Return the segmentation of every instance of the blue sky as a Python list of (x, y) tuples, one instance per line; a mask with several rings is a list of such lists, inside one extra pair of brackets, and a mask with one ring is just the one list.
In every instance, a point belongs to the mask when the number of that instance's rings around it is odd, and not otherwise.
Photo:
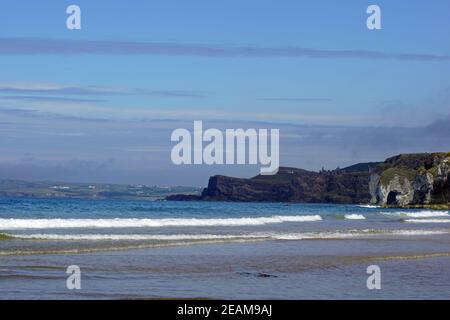
[[(209, 121), (217, 126), (246, 127), (252, 126), (281, 127), (281, 164), (312, 168), (343, 166), (356, 162), (378, 160), (398, 152), (450, 150), (448, 131), (450, 93), (450, 3), (446, 1), (329, 1), (74, 1), (14, 1), (4, 0), (0, 12), (0, 177), (17, 178), (87, 180), (157, 184), (205, 184), (210, 174), (219, 173), (249, 176), (256, 172), (254, 168), (194, 167), (174, 168), (170, 162), (170, 132), (182, 125), (189, 127), (195, 119)], [(370, 31), (366, 28), (366, 7), (371, 4), (380, 5), (382, 14), (382, 30)], [(66, 6), (78, 4), (82, 11), (82, 30), (70, 31), (66, 29)], [(431, 134), (426, 128), (437, 123), (443, 132)], [(392, 132), (395, 137), (378, 140), (384, 132)], [(369, 150), (365, 145), (374, 139), (377, 145)]]

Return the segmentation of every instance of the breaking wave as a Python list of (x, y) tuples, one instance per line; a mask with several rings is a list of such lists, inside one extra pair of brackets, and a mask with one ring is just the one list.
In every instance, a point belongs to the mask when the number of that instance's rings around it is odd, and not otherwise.
[(346, 216), (345, 214), (345, 219), (352, 220), (364, 220), (366, 219), (363, 215), (359, 214), (347, 214)]
[(431, 235), (448, 234), (450, 231), (440, 230), (380, 230), (364, 229), (362, 230), (351, 230), (328, 232), (285, 233), (263, 233), (263, 232), (244, 234), (228, 234), (224, 235), (212, 234), (174, 234), (170, 235), (136, 234), (40, 234), (14, 235), (8, 234), (8, 237), (17, 239), (32, 240), (89, 241), (124, 241), (128, 240), (143, 241), (147, 240), (166, 241), (187, 241), (216, 240), (220, 241), (247, 240), (312, 240), (335, 239), (362, 238), (383, 236), (416, 236)]
[(450, 217), (449, 213), (446, 211), (433, 211), (428, 211), (408, 212), (399, 211), (395, 212), (383, 212), (381, 213), (387, 215), (391, 215), (402, 216), (412, 218), (422, 218), (443, 217)]
[(0, 219), (0, 230), (46, 229), (86, 228), (133, 228), (156, 227), (183, 227), (224, 226), (254, 226), (270, 224), (277, 224), (287, 222), (311, 222), (323, 220), (320, 215), (310, 215), (308, 216), (278, 216), (264, 217), (224, 218), (205, 219), (193, 218), (154, 219), (122, 219), (118, 218), (114, 219)]
[(132, 240), (157, 240), (164, 241), (187, 240), (223, 240), (265, 238), (261, 236), (257, 237), (252, 235), (224, 235), (204, 234), (190, 235), (186, 234), (162, 235), (134, 234), (30, 234), (28, 235), (23, 235), (13, 236), (14, 238), (21, 239), (48, 240), (77, 240), (81, 241), (88, 240), (102, 240), (109, 241)]
[(450, 219), (406, 219), (405, 222), (412, 223), (450, 223)]

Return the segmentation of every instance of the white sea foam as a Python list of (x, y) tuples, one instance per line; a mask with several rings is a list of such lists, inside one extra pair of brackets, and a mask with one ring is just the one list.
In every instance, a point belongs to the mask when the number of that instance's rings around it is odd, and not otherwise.
[(369, 208), (371, 209), (378, 208), (381, 206), (373, 205), (358, 205), (358, 207), (365, 208)]
[(277, 224), (287, 222), (311, 222), (323, 220), (320, 215), (310, 215), (308, 216), (282, 216), (260, 217), (226, 218), (203, 219), (195, 218), (152, 219), (122, 219), (118, 218), (114, 219), (0, 219), (0, 230), (44, 229), (86, 228), (132, 228), (155, 227), (176, 227), (189, 226), (193, 227), (216, 226), (256, 226), (270, 224)]
[(158, 240), (162, 241), (203, 240), (221, 240), (244, 239), (250, 239), (265, 238), (261, 236), (247, 235), (223, 235), (205, 234), (187, 235), (183, 234), (165, 235), (132, 234), (31, 234), (27, 235), (15, 235), (14, 238), (44, 240), (73, 240), (77, 241), (92, 240), (118, 241), (131, 240)]
[(240, 240), (244, 241), (265, 240), (316, 240), (337, 239), (360, 238), (368, 238), (384, 236), (416, 236), (431, 235), (448, 234), (450, 231), (440, 230), (379, 230), (366, 229), (362, 230), (351, 230), (328, 232), (285, 233), (279, 233), (271, 232), (267, 233), (231, 234), (220, 235), (214, 234), (141, 234), (40, 234), (36, 234), (16, 235), (8, 234), (10, 237), (19, 239), (42, 240), (77, 241), (125, 241), (129, 240), (140, 241), (150, 240), (161, 241), (212, 241), (227, 241)]
[(316, 240), (337, 239), (343, 239), (362, 236), (363, 234), (354, 233), (332, 232), (325, 232), (317, 233), (311, 232), (313, 233), (297, 233), (277, 234), (270, 237), (277, 240)]
[(450, 219), (406, 219), (405, 222), (412, 223), (450, 223)]
[(347, 214), (346, 216), (345, 214), (345, 219), (352, 220), (363, 220), (367, 219), (362, 215), (358, 214)]
[(394, 235), (417, 236), (424, 235), (437, 235), (450, 233), (448, 231), (438, 230), (395, 230), (391, 232)]
[(423, 211), (411, 212), (404, 211), (386, 212), (382, 212), (382, 214), (389, 215), (403, 216), (413, 218), (422, 218), (443, 217), (448, 217), (450, 216), (448, 212), (446, 211), (436, 211), (427, 210)]
[(277, 234), (271, 235), (271, 238), (281, 240), (305, 240), (338, 239), (361, 238), (368, 238), (388, 236), (418, 236), (433, 235), (448, 234), (448, 231), (440, 230), (374, 230), (366, 229), (364, 230), (353, 230), (330, 232), (322, 232), (300, 233), (281, 234)]

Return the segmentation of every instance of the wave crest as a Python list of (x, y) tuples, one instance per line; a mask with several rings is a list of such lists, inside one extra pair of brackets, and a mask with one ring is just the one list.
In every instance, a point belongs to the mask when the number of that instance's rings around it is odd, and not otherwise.
[(360, 238), (366, 238), (384, 236), (417, 236), (447, 234), (450, 231), (442, 230), (383, 230), (364, 229), (360, 230), (342, 230), (323, 232), (287, 233), (262, 232), (243, 234), (226, 234), (222, 235), (218, 234), (150, 234), (39, 234), (17, 235), (8, 234), (9, 238), (28, 240), (49, 240), (72, 241), (124, 241), (128, 240), (141, 241), (149, 240), (162, 241), (193, 241), (210, 240), (227, 241), (240, 240), (244, 241), (261, 240), (316, 240), (337, 239)]
[(450, 223), (450, 219), (406, 219), (405, 222), (410, 223)]
[(345, 217), (345, 219), (350, 220), (364, 220), (366, 219), (363, 215), (359, 214), (347, 214), (343, 217)]
[(0, 230), (46, 229), (88, 228), (140, 228), (149, 227), (153, 228), (158, 227), (195, 227), (218, 226), (256, 226), (270, 224), (277, 224), (287, 222), (311, 222), (323, 220), (320, 215), (310, 215), (308, 216), (278, 216), (264, 217), (224, 218), (205, 219), (195, 218), (152, 219), (122, 219), (118, 218), (114, 219), (0, 219)]
[(448, 217), (450, 216), (448, 212), (446, 211), (439, 211), (423, 210), (425, 211), (411, 212), (405, 212), (401, 211), (393, 212), (382, 212), (382, 214), (386, 215), (390, 215), (403, 216), (411, 218), (422, 218), (443, 217)]

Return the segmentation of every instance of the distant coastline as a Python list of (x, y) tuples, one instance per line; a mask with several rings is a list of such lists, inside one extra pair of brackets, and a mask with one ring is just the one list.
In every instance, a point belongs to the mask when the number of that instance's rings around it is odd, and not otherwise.
[(124, 200), (155, 200), (162, 199), (173, 194), (198, 194), (201, 190), (200, 188), (179, 186), (158, 186), (136, 185), (114, 184), (88, 183), (48, 182), (50, 181), (38, 182), (34, 182), (18, 180), (0, 180), (0, 198), (27, 198), (50, 199), (78, 199), (103, 200), (107, 199)]
[(206, 188), (178, 186), (159, 186), (89, 183), (50, 182), (51, 181), (35, 182), (16, 180), (0, 180), (0, 198), (76, 199), (99, 200), (133, 200), (204, 201), (259, 202), (316, 203), (351, 204), (371, 204), (383, 207), (420, 208), (443, 210), (450, 210), (450, 152), (437, 152), (435, 153), (401, 154), (387, 159), (382, 162), (359, 163), (345, 168), (315, 172), (296, 168), (282, 167), (276, 175), (270, 176), (259, 175), (249, 179), (221, 176), (212, 176)]
[(389, 158), (382, 162), (360, 163), (342, 169), (324, 170), (317, 172), (295, 168), (281, 167), (278, 173), (272, 176), (259, 175), (249, 179), (220, 176), (211, 177), (207, 186), (200, 195), (184, 194), (170, 195), (165, 199), (177, 201), (223, 201), (246, 202), (283, 202), (304, 203), (371, 204), (386, 207), (421, 208), (444, 210), (450, 209), (450, 152), (437, 152), (432, 153), (402, 154)]

